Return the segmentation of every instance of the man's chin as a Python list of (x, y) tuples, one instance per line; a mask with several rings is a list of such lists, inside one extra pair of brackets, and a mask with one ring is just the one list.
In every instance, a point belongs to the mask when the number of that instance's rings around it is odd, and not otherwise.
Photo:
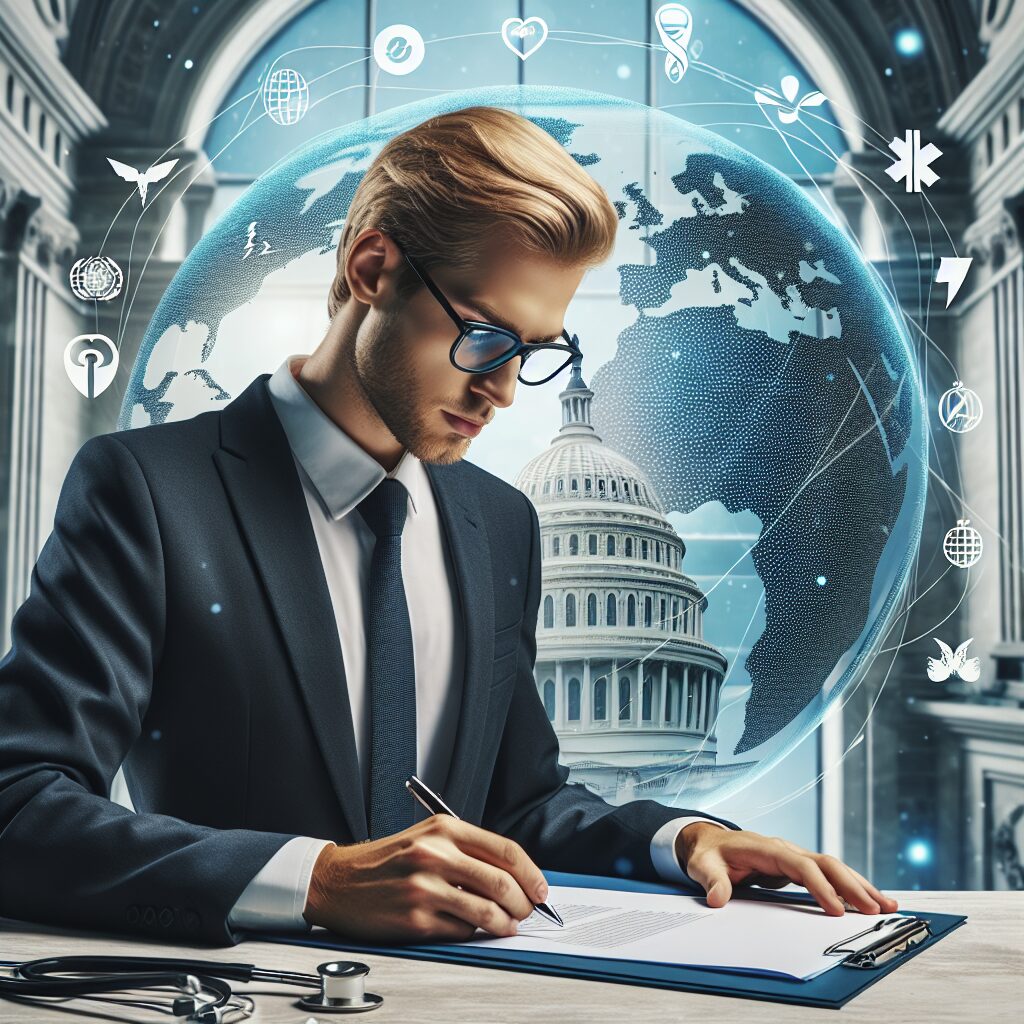
[(423, 442), (410, 448), (413, 454), (422, 462), (442, 465), (457, 462), (464, 458), (473, 440), (464, 437), (456, 440), (431, 440)]

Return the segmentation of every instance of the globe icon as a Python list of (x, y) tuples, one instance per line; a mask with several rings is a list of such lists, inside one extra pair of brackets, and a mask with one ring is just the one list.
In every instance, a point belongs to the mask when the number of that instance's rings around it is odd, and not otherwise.
[[(927, 477), (927, 421), (918, 371), (902, 317), (878, 276), (838, 226), (787, 177), (723, 138), (662, 111), (616, 97), (568, 88), (511, 85), (452, 93), (393, 108), (315, 139), (252, 183), (194, 247), (163, 296), (144, 338), (123, 399), (121, 428), (185, 418), (220, 407), (293, 352), (310, 351), (323, 332), (323, 302), (304, 324), (280, 307), (281, 297), (320, 281), (324, 296), (334, 275), (336, 247), (353, 193), (373, 158), (392, 136), (442, 112), (480, 104), (500, 106), (532, 119), (561, 144), (604, 187), (621, 216), (615, 253), (607, 265), (587, 276), (594, 300), (573, 299), (565, 321), (582, 343), (594, 427), (609, 451), (621, 454), (650, 484), (684, 549), (681, 562), (657, 571), (681, 574), (706, 596), (704, 639), (725, 657), (724, 685), (713, 723), (719, 772), (704, 771), (701, 807), (737, 792), (786, 758), (862, 678), (898, 606), (920, 538)], [(518, 390), (514, 404), (492, 426), (519, 457), (507, 479), (550, 444), (563, 384)], [(254, 220), (278, 252), (261, 260), (237, 260), (238, 240)], [(640, 621), (634, 658), (651, 653)], [(295, 95), (300, 85), (281, 70), (282, 94)]]
[(980, 560), (983, 550), (983, 539), (978, 531), (969, 525), (970, 519), (959, 519), (956, 526), (948, 531), (944, 537), (943, 548), (947, 560), (953, 565), (959, 568), (968, 568)]
[(285, 126), (297, 123), (307, 112), (309, 104), (309, 89), (305, 79), (298, 71), (288, 68), (281, 68), (271, 73), (264, 86), (263, 99), (266, 112), (275, 123)]
[(70, 287), (77, 297), (84, 300), (107, 301), (114, 299), (120, 292), (123, 284), (123, 274), (117, 263), (109, 257), (96, 256), (79, 259), (72, 267), (69, 274)]

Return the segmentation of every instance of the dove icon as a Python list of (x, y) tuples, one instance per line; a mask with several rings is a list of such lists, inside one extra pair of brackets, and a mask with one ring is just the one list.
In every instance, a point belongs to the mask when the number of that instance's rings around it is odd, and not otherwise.
[(973, 637), (959, 645), (955, 652), (945, 643), (937, 638), (933, 638), (940, 647), (941, 659), (927, 658), (927, 675), (932, 681), (941, 682), (957, 675), (966, 682), (975, 682), (981, 675), (980, 659), (976, 658), (967, 659), (967, 649), (973, 641)]
[(663, 46), (668, 52), (665, 59), (665, 74), (673, 84), (680, 82), (688, 68), (689, 63), (687, 49), (691, 37), (693, 21), (689, 10), (680, 3), (667, 3), (659, 7), (655, 15), (655, 24)]
[(136, 184), (143, 206), (145, 206), (147, 196), (148, 186), (161, 180), (167, 176), (178, 161), (175, 159), (152, 165), (143, 172), (129, 165), (122, 163), (111, 158), (107, 158), (108, 162), (116, 173), (125, 180)]

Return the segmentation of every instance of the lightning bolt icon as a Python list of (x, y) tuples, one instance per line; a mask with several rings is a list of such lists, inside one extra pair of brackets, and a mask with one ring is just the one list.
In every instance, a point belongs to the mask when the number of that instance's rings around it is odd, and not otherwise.
[(946, 283), (948, 288), (946, 306), (947, 309), (961, 288), (973, 260), (971, 257), (962, 258), (958, 257), (941, 257), (940, 266), (935, 279), (936, 284)]
[(247, 230), (247, 239), (242, 261), (252, 254), (255, 246), (256, 226), (257, 222), (254, 221), (249, 224)]

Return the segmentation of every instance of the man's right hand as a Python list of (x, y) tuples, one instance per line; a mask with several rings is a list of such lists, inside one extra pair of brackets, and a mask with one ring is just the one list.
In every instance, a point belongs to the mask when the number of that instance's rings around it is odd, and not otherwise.
[(529, 916), (535, 903), (545, 901), (548, 887), (541, 871), (516, 842), (448, 815), (434, 815), (394, 835), (353, 845), (325, 847), (315, 863), (303, 916), (307, 922), (353, 938), (377, 942), (396, 942), (469, 939), (479, 927), (496, 936), (515, 935), (517, 922)]

